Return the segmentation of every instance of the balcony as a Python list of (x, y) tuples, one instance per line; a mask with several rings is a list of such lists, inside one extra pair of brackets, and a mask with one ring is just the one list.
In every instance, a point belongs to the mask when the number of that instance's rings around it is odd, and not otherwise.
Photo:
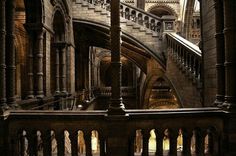
[[(107, 156), (118, 156), (127, 155), (132, 156), (140, 155), (144, 156), (153, 155), (169, 155), (173, 156), (182, 155), (223, 155), (223, 146), (225, 130), (225, 124), (228, 118), (228, 113), (216, 108), (203, 108), (199, 109), (187, 109), (165, 110), (126, 110), (126, 116), (107, 115), (107, 111), (52, 111), (34, 110), (26, 111), (22, 110), (5, 112), (4, 117), (1, 124), (4, 129), (5, 146), (3, 150), (11, 156), (40, 155), (48, 156), (55, 155), (61, 156), (66, 155), (83, 155), (90, 156), (94, 155)], [(81, 134), (85, 145), (81, 146)], [(96, 142), (93, 141), (96, 135)], [(95, 149), (94, 144), (98, 145)]]

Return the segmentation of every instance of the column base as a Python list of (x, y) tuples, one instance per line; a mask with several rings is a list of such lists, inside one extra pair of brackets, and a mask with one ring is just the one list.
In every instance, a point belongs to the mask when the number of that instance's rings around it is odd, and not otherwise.
[(111, 102), (111, 103), (107, 111), (107, 114), (110, 115), (124, 115), (126, 114), (125, 109), (125, 107), (122, 101), (122, 98), (121, 98), (117, 100), (112, 99)]
[(34, 99), (36, 97), (33, 95), (29, 95), (28, 94), (27, 99)]
[(68, 92), (66, 91), (61, 91), (60, 95), (63, 97), (67, 97), (68, 96)]
[(216, 96), (216, 99), (214, 103), (214, 106), (221, 108), (222, 108), (222, 107), (224, 100), (224, 96)]
[(20, 106), (16, 103), (11, 103), (13, 104), (9, 104), (11, 109), (16, 110), (20, 109)]
[(43, 94), (39, 95), (36, 95), (37, 100), (38, 99), (40, 99), (44, 98), (44, 95)]
[(222, 109), (227, 110), (225, 111), (236, 112), (236, 103), (227, 102), (227, 101), (222, 104)]
[(1, 105), (3, 106), (0, 107), (0, 115), (4, 113), (6, 111), (10, 109), (10, 107), (6, 104), (5, 103)]
[(16, 98), (14, 97), (10, 97), (12, 98), (7, 98), (7, 103), (11, 110), (12, 108), (14, 110), (15, 109), (19, 109), (20, 107), (19, 106), (16, 102)]

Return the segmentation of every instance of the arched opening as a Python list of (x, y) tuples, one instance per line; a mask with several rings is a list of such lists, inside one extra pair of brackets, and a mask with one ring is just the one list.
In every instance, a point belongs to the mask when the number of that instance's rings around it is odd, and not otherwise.
[[(102, 58), (102, 60), (100, 62), (100, 75), (101, 85), (106, 87), (110, 87), (111, 85), (111, 71), (112, 69), (111, 64), (111, 60), (110, 56), (109, 56)], [(123, 57), (121, 58), (122, 64), (122, 87), (126, 87), (134, 85), (133, 84), (133, 69), (132, 64), (127, 58)]]
[(151, 13), (159, 17), (166, 16), (167, 15), (176, 16), (174, 12), (169, 8), (166, 6), (157, 6), (152, 8), (148, 11)]
[(149, 98), (149, 102), (148, 107), (150, 109), (170, 109), (179, 108), (180, 106), (174, 91), (168, 83), (168, 82), (164, 81), (166, 80), (162, 78), (159, 78), (153, 83)]
[(66, 56), (65, 49), (66, 51), (65, 34), (65, 23), (63, 14), (59, 11), (57, 10), (54, 15), (53, 22), (53, 28), (54, 34), (51, 39), (51, 48), (50, 59), (51, 83), (51, 94), (53, 95), (58, 94), (65, 89), (64, 86), (61, 86), (66, 82), (63, 82), (65, 77), (64, 68), (66, 65)]

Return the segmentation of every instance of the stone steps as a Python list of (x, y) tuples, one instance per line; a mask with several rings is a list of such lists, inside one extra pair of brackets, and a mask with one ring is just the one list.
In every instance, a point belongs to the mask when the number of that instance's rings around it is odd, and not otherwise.
[[(160, 42), (159, 35), (151, 30), (143, 26), (121, 17), (120, 19), (121, 31), (133, 37), (141, 43), (148, 47), (152, 52), (156, 53), (160, 56), (161, 51), (160, 50)], [(96, 22), (101, 22), (101, 24), (111, 25), (110, 24), (110, 12), (104, 9), (99, 6), (96, 6), (85, 1), (81, 0), (77, 0), (76, 2), (73, 2), (73, 15), (74, 19), (81, 19), (88, 20)]]

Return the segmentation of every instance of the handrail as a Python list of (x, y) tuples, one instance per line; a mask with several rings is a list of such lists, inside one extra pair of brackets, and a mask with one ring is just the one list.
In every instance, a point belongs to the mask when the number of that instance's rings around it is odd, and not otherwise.
[(184, 72), (186, 75), (188, 77), (193, 80), (194, 83), (197, 83), (197, 87), (200, 88), (202, 87), (202, 82), (201, 84), (202, 78), (202, 53), (198, 46), (195, 45), (191, 43), (177, 34), (173, 33), (166, 33), (167, 49), (168, 54), (176, 63), (180, 70)]
[(180, 44), (184, 46), (193, 52), (200, 57), (202, 56), (202, 53), (199, 47), (191, 42), (187, 40), (179, 35), (175, 33), (166, 33), (166, 35), (172, 38), (178, 42)]
[[(150, 137), (150, 131), (155, 129), (156, 137), (156, 141), (159, 145), (155, 152), (159, 155), (163, 155), (164, 150), (162, 145), (164, 136), (169, 139), (169, 155), (177, 155), (176, 141), (178, 137), (182, 137), (183, 141), (182, 148), (182, 152), (187, 155), (191, 155), (191, 141), (192, 137), (202, 138), (195, 142), (196, 148), (196, 153), (203, 155), (204, 151), (207, 151), (206, 146), (200, 146), (205, 144), (206, 135), (209, 138), (208, 147), (217, 147), (215, 150), (209, 149), (209, 155), (222, 155), (222, 148), (221, 144), (223, 138), (221, 137), (224, 133), (224, 123), (228, 113), (216, 108), (203, 108), (199, 109), (187, 109), (165, 110), (126, 110), (126, 116), (109, 116), (106, 111), (55, 111), (29, 110), (31, 111), (16, 110), (8, 111), (3, 122), (6, 122), (4, 129), (6, 133), (3, 140), (5, 141), (6, 149), (9, 155), (22, 155), (19, 153), (25, 153), (31, 155), (35, 155), (39, 152), (39, 148), (35, 148), (40, 142), (43, 147), (42, 154), (46, 156), (52, 154), (52, 138), (57, 140), (57, 153), (53, 153), (53, 154), (64, 155), (65, 146), (65, 142), (67, 142), (71, 149), (71, 154), (74, 155), (82, 154), (78, 149), (78, 143), (81, 148), (81, 144), (78, 140), (79, 131), (82, 131), (86, 146), (84, 150), (87, 153), (92, 153), (91, 144), (92, 131), (96, 130), (98, 134), (98, 138), (100, 145), (100, 155), (115, 155), (115, 152), (120, 151), (119, 155), (127, 155), (132, 156), (137, 155), (134, 148), (136, 140), (141, 134), (143, 138), (142, 155), (148, 155), (148, 141)], [(136, 135), (139, 130), (140, 135)], [(121, 142), (121, 144), (117, 144), (117, 142)]]
[(143, 13), (144, 14), (148, 15), (149, 16), (158, 20), (161, 20), (161, 17), (155, 15), (145, 11), (145, 10), (138, 8), (135, 7), (126, 3), (122, 2), (120, 2), (121, 4), (133, 9)]
[[(147, 12), (143, 10), (130, 5), (123, 2), (120, 2), (120, 15), (126, 19), (145, 27), (150, 30), (159, 34), (159, 38), (160, 37), (162, 36), (158, 33), (162, 33), (164, 31), (163, 22), (166, 21), (170, 22), (171, 21), (173, 22), (175, 18), (169, 18), (170, 16), (164, 16), (162, 18), (155, 15)], [(110, 1), (106, 0), (77, 0), (79, 1), (83, 1), (94, 5), (95, 6), (99, 6), (102, 8), (108, 10), (106, 11), (110, 11)], [(167, 31), (173, 31), (174, 29), (174, 25), (172, 22), (172, 27)], [(171, 16), (172, 17), (174, 17), (175, 16)]]

